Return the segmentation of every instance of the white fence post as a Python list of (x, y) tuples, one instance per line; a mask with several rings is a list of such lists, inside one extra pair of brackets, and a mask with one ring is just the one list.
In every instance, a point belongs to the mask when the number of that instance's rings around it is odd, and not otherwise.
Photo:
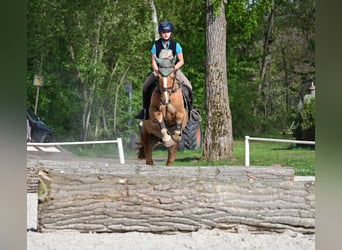
[(249, 143), (249, 136), (245, 136), (245, 166), (249, 166), (250, 165), (250, 161), (249, 154), (250, 156)]
[(122, 139), (120, 138), (117, 139), (118, 143), (118, 147), (120, 162), (121, 164), (125, 164), (124, 154), (123, 149)]
[(250, 166), (250, 148), (249, 141), (253, 140), (255, 141), (274, 142), (295, 143), (300, 144), (302, 144), (315, 145), (315, 141), (308, 141), (294, 140), (280, 139), (264, 138), (260, 138), (245, 136), (245, 166)]

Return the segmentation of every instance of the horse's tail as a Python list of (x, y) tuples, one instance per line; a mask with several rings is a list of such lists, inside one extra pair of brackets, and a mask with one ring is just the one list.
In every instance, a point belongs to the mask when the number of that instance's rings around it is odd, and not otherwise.
[(137, 150), (137, 155), (138, 159), (145, 159), (145, 155), (143, 143), (141, 141), (137, 141), (136, 146), (137, 144), (137, 148), (138, 152)]

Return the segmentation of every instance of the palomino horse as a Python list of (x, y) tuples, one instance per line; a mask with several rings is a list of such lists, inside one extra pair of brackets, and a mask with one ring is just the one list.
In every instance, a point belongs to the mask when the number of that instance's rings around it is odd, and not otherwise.
[(159, 68), (159, 83), (155, 88), (152, 95), (149, 110), (149, 119), (143, 121), (140, 137), (138, 152), (138, 159), (146, 159), (146, 164), (153, 165), (152, 152), (157, 143), (162, 142), (168, 151), (168, 158), (166, 164), (168, 166), (172, 166), (176, 156), (179, 143), (181, 139), (182, 132), (186, 126), (188, 119), (188, 111), (185, 109), (181, 84), (176, 79), (176, 73), (174, 69), (175, 58), (169, 59), (162, 59), (156, 58)]

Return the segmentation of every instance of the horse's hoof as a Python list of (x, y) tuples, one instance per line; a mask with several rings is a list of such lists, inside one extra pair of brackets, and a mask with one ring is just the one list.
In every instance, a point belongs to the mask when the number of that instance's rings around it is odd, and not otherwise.
[(181, 140), (181, 136), (179, 135), (173, 135), (172, 138), (173, 140), (179, 142)]
[(171, 139), (172, 140), (166, 141), (164, 142), (164, 146), (167, 148), (169, 148), (173, 146), (175, 142)]
[(174, 145), (175, 142), (173, 141), (170, 135), (167, 135), (167, 137), (166, 135), (164, 139), (163, 137), (163, 145), (167, 148), (168, 148)]

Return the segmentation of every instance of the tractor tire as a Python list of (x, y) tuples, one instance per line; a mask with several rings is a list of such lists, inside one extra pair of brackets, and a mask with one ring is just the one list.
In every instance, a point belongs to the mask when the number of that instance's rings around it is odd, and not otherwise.
[[(201, 148), (202, 146), (202, 134), (201, 119), (196, 118), (194, 120), (192, 116), (191, 116), (187, 123), (187, 125), (183, 131), (181, 140), (178, 147), (178, 151), (184, 151), (185, 149), (192, 150), (197, 150)], [(196, 117), (198, 114), (197, 112)]]

